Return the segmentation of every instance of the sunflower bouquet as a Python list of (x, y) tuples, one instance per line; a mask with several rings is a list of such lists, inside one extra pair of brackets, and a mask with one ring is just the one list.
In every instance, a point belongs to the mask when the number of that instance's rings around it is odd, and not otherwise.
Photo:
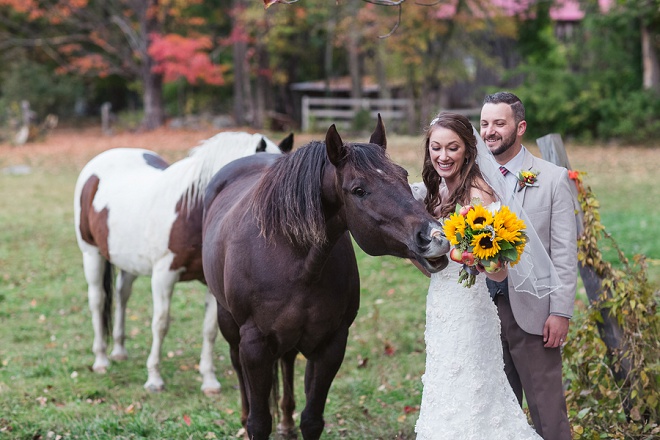
[(513, 212), (506, 206), (497, 203), (484, 207), (478, 199), (473, 199), (470, 204), (465, 206), (457, 205), (455, 212), (443, 222), (443, 229), (446, 237), (454, 247), (450, 250), (450, 259), (463, 264), (458, 281), (468, 288), (472, 286), (478, 273), (477, 266), (486, 272), (493, 273), (503, 269), (509, 263), (513, 266), (519, 262), (527, 240), (525, 232), (525, 223)]

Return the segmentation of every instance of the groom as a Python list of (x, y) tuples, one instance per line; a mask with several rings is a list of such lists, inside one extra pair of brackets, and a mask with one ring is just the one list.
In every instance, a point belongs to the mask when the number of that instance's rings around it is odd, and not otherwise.
[[(561, 287), (541, 299), (527, 293), (516, 292), (510, 280), (497, 283), (487, 280), (489, 290), (496, 303), (501, 323), (501, 335), (505, 368), (508, 379), (521, 405), (524, 393), (535, 429), (544, 440), (562, 440), (571, 438), (562, 379), (561, 345), (566, 341), (570, 319), (573, 313), (577, 276), (576, 216), (567, 170), (533, 156), (520, 142), (526, 130), (525, 109), (518, 96), (508, 92), (499, 92), (485, 97), (481, 113), (480, 134), (498, 164), (514, 196), (521, 203), (552, 262), (561, 282)], [(533, 172), (534, 186), (528, 186), (521, 183), (518, 176), (521, 171)]]

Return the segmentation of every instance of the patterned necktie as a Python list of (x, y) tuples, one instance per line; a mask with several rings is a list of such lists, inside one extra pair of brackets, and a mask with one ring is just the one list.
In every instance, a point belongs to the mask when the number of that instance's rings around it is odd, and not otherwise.
[(509, 172), (509, 170), (503, 166), (500, 166), (499, 169), (503, 176), (506, 176)]

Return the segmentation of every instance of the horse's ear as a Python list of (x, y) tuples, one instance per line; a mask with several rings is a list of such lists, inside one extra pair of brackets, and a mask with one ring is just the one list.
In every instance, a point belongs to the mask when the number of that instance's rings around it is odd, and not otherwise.
[(287, 153), (291, 152), (293, 148), (294, 138), (294, 134), (290, 133), (286, 138), (281, 141), (278, 147), (283, 153)]
[(377, 125), (374, 132), (372, 134), (370, 139), (370, 143), (382, 146), (386, 150), (387, 143), (385, 129), (380, 113), (378, 113)]
[(256, 153), (266, 152), (267, 146), (265, 139), (262, 137), (258, 145), (257, 144)]
[(343, 155), (342, 153), (344, 148), (343, 142), (340, 136), (337, 131), (335, 124), (332, 124), (329, 128), (326, 134), (326, 146), (327, 154), (331, 163), (337, 167)]

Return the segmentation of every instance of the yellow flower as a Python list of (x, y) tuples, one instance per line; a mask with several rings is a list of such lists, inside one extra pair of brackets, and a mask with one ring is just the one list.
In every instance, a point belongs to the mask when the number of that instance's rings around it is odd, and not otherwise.
[(517, 217), (515, 213), (511, 212), (508, 206), (502, 206), (500, 210), (496, 214), (493, 223), (495, 230), (499, 232), (502, 228), (512, 234), (519, 232), (525, 229), (526, 226), (524, 222)]
[(502, 227), (494, 227), (497, 236), (501, 239), (513, 243), (521, 239), (522, 234), (521, 231), (510, 231), (506, 228)]
[(444, 221), (443, 226), (443, 230), (447, 239), (449, 240), (452, 245), (458, 245), (458, 236), (459, 234), (462, 238), (465, 234), (466, 225), (464, 218), (460, 215), (454, 212), (449, 218)]
[(491, 213), (485, 208), (481, 205), (475, 205), (473, 209), (469, 211), (466, 217), (466, 221), (469, 226), (474, 230), (479, 230), (484, 228), (484, 227), (493, 223), (493, 217)]
[(474, 235), (471, 245), (473, 246), (473, 252), (474, 256), (480, 259), (487, 259), (492, 257), (496, 255), (500, 250), (499, 241), (502, 239), (498, 237), (493, 238), (492, 234), (488, 232), (478, 234)]

